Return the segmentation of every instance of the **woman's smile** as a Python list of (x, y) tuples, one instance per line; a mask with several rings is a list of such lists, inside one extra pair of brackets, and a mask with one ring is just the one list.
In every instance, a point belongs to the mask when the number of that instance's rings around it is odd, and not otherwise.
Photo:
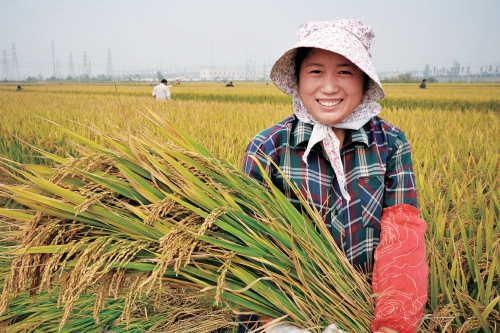
[(339, 104), (344, 100), (341, 99), (336, 101), (331, 101), (317, 100), (320, 105), (327, 107), (331, 107), (335, 106)]

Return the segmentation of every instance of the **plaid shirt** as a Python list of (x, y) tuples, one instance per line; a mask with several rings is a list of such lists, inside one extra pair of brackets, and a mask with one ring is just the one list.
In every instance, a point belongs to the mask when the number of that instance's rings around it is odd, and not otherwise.
[(312, 132), (312, 125), (299, 121), (295, 116), (291, 116), (281, 122), (259, 133), (246, 148), (243, 170), (262, 185), (266, 186), (259, 168), (249, 155), (255, 155), (263, 166), (271, 180), (288, 198), (297, 209), (301, 209), (300, 202), (282, 176), (264, 155), (268, 155), (281, 169), (291, 181), (297, 185), (303, 197), (307, 198), (307, 188), (312, 193), (308, 203), (315, 206), (321, 212), (327, 226), (336, 242), (344, 251), (352, 265), (364, 272), (369, 273), (373, 270), (373, 255), (379, 241), (382, 208), (402, 204), (417, 206), (415, 181), (410, 153), (410, 146), (403, 132), (380, 118), (374, 117), (358, 130), (346, 130), (346, 136), (341, 152), (347, 183), (347, 191), (352, 198), (349, 203), (342, 197), (334, 171), (322, 149), (320, 144), (315, 144), (308, 157), (308, 166), (301, 160)]
[[(273, 182), (287, 197), (297, 209), (301, 209), (300, 202), (276, 168), (267, 160), (266, 155), (274, 162), (299, 189), (303, 197), (308, 198), (307, 187), (311, 195), (308, 203), (315, 206), (322, 214), (325, 223), (336, 242), (344, 251), (352, 265), (365, 273), (372, 274), (374, 252), (379, 242), (382, 208), (402, 204), (407, 204), (417, 207), (416, 190), (409, 143), (402, 131), (378, 117), (374, 117), (359, 130), (346, 130), (346, 137), (340, 153), (343, 161), (347, 190), (352, 199), (348, 204), (342, 196), (334, 172), (320, 144), (316, 144), (310, 152), (308, 158), (309, 167), (301, 160), (312, 132), (312, 125), (300, 121), (293, 115), (281, 122), (259, 133), (246, 148), (243, 170), (263, 186), (267, 186), (257, 165), (248, 155), (255, 155)], [(238, 333), (244, 333), (256, 328), (256, 316), (239, 316)]]

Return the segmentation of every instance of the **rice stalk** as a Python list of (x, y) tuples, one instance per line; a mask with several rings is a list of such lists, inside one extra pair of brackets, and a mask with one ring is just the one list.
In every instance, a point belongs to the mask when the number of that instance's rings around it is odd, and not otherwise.
[[(180, 130), (151, 112), (151, 119), (175, 144), (165, 143), (148, 131), (132, 136), (131, 132), (115, 136), (100, 132), (96, 133), (111, 145), (106, 147), (61, 128), (68, 135), (85, 144), (78, 158), (66, 158), (59, 166), (41, 171), (27, 166), (17, 172), (29, 181), (29, 185), (22, 186), (2, 185), (8, 196), (30, 208), (34, 216), (24, 236), (25, 242), (16, 252), (10, 279), (6, 281), (2, 297), (2, 310), (4, 314), (11, 300), (28, 287), (24, 284), (11, 281), (31, 281), (30, 288), (39, 292), (54, 283), (55, 272), (60, 269), (58, 300), (65, 310), (59, 329), (63, 330), (80, 296), (89, 288), (100, 284), (103, 292), (113, 292), (111, 286), (102, 281), (114, 279), (118, 271), (123, 276), (139, 273), (143, 276), (129, 293), (129, 301), (124, 312), (129, 319), (132, 300), (152, 294), (160, 295), (166, 286), (185, 286), (212, 295), (236, 311), (242, 309), (292, 321), (303, 327), (319, 332), (332, 321), (353, 332), (367, 332), (373, 316), (373, 300), (367, 279), (352, 268), (329, 234), (317, 212), (312, 210), (302, 198), (304, 209), (301, 213), (269, 182), (271, 191), (264, 190), (246, 175), (225, 161), (214, 158), (209, 152)], [(102, 295), (95, 302), (93, 316), (97, 320), (103, 305)], [(41, 229), (52, 231), (47, 237), (36, 236)], [(57, 238), (54, 226), (66, 226)], [(44, 276), (43, 286), (36, 276)]]

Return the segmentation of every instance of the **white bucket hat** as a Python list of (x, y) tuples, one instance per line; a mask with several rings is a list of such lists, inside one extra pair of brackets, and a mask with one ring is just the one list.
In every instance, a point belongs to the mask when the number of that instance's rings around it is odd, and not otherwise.
[[(299, 42), (281, 56), (273, 66), (270, 75), (273, 82), (279, 89), (293, 97), (294, 109), (295, 114), (299, 120), (313, 125), (313, 131), (307, 147), (302, 158), (306, 164), (310, 149), (317, 143), (322, 141), (328, 157), (337, 177), (343, 197), (349, 202), (350, 197), (345, 188), (345, 177), (340, 152), (340, 141), (333, 132), (332, 127), (358, 130), (373, 117), (379, 113), (381, 108), (376, 101), (384, 98), (385, 95), (373, 65), (369, 51), (375, 37), (371, 27), (363, 25), (360, 20), (340, 20), (338, 21), (310, 22), (298, 30), (298, 36)], [(329, 126), (320, 123), (310, 114), (301, 101), (295, 73), (295, 53), (301, 47), (319, 48), (339, 54), (348, 59), (362, 70), (371, 79), (358, 107), (337, 125)]]

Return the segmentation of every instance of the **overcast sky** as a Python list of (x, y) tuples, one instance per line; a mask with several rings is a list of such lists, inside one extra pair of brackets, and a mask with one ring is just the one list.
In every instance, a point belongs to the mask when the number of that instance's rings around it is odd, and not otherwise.
[(167, 71), (177, 68), (214, 67), (244, 67), (250, 54), (254, 57), (257, 69), (271, 64), (297, 41), (296, 29), (310, 21), (333, 20), (356, 17), (373, 28), (376, 36), (372, 54), (377, 71), (424, 69), (426, 64), (436, 68), (449, 67), (455, 59), (463, 66), (479, 69), (480, 66), (500, 65), (500, 0), (375, 0), (357, 1), (323, 0), (176, 0), (0, 0), (0, 46), (2, 61), (0, 71), (4, 69), (5, 57), (12, 64), (12, 44), (15, 43), (16, 57), (21, 77), (43, 74), (45, 78), (53, 75), (54, 62), (59, 62), (62, 76), (67, 75), (69, 70), (69, 56), (72, 52), (75, 74), (82, 70), (84, 50), (94, 75), (105, 74), (110, 49), (114, 71), (160, 69)]

